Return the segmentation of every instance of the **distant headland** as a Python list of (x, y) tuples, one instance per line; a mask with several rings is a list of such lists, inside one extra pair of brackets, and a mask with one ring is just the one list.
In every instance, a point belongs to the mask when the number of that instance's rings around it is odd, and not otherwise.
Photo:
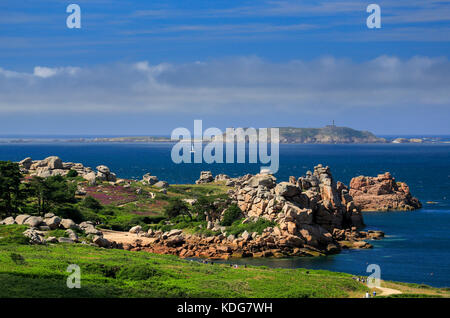
[[(412, 136), (408, 137), (404, 136), (386, 136), (380, 137), (368, 131), (357, 130), (352, 128), (337, 126), (333, 124), (320, 128), (277, 127), (274, 127), (279, 129), (279, 141), (283, 144), (350, 144), (391, 143), (397, 144), (410, 143), (418, 144), (429, 143), (450, 143), (450, 136)], [(93, 143), (150, 143), (175, 142), (167, 135), (152, 135), (148, 136), (107, 136), (101, 137), (91, 136), (75, 137), (71, 136), (59, 137), (51, 137), (47, 136), (43, 137), (36, 136), (18, 137), (0, 137), (0, 143), (22, 143), (45, 142)], [(205, 142), (209, 141), (204, 138)]]

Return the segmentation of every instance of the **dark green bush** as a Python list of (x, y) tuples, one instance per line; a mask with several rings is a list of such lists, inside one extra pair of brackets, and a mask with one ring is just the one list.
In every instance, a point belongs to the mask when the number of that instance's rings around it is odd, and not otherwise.
[(26, 265), (26, 262), (24, 258), (21, 254), (15, 253), (11, 253), (10, 256), (13, 261), (16, 265)]
[(133, 265), (129, 266), (124, 267), (117, 273), (116, 278), (120, 279), (136, 281), (146, 280), (153, 277), (162, 275), (161, 274), (158, 270), (157, 270), (153, 268), (148, 265)]
[(222, 220), (220, 224), (223, 226), (230, 226), (232, 225), (234, 221), (238, 220), (242, 215), (242, 211), (240, 209), (236, 204), (231, 204), (224, 213)]
[(78, 176), (78, 172), (75, 170), (72, 169), (68, 172), (67, 177), (70, 178), (74, 178)]
[(178, 198), (170, 198), (169, 200), (169, 204), (164, 207), (164, 211), (167, 217), (172, 218), (174, 218), (180, 215), (189, 215), (190, 217), (190, 213), (189, 208), (185, 202)]
[(82, 200), (81, 205), (89, 209), (96, 210), (94, 211), (98, 211), (103, 208), (102, 207), (101, 203), (96, 199), (91, 196), (87, 196)]
[(57, 206), (52, 209), (52, 212), (56, 215), (62, 217), (60, 218), (65, 218), (72, 219), (74, 222), (79, 223), (83, 221), (83, 216), (82, 214), (75, 205), (69, 204), (63, 204)]

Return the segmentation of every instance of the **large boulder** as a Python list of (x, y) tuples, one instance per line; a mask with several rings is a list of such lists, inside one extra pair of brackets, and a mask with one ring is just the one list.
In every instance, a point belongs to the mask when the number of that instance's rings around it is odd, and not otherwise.
[(213, 175), (212, 175), (211, 171), (201, 171), (200, 176), (200, 178), (194, 183), (198, 184), (202, 184), (209, 183), (214, 181)]
[(142, 227), (139, 225), (137, 225), (133, 227), (129, 230), (130, 233), (134, 233), (136, 234), (142, 231)]
[(254, 176), (253, 176), (247, 181), (245, 183), (246, 185), (251, 187), (256, 188), (259, 186), (263, 186), (270, 189), (271, 188), (275, 187), (276, 183), (276, 179), (273, 175), (269, 174), (258, 174)]
[(302, 192), (301, 191), (297, 186), (292, 184), (288, 182), (282, 182), (278, 184), (277, 184), (275, 189), (275, 193), (280, 196), (287, 197), (293, 197), (298, 195)]
[(45, 167), (38, 167), (36, 170), (36, 176), (43, 178), (47, 178), (51, 176), (52, 175), (52, 171), (51, 170), (48, 166), (43, 166)]
[(12, 217), (8, 217), (6, 218), (0, 222), (0, 224), (5, 225), (9, 225), (16, 224), (15, 219)]
[(96, 183), (96, 176), (95, 172), (90, 172), (86, 174), (82, 177), (88, 181), (89, 185), (94, 186)]
[(46, 243), (45, 239), (41, 236), (39, 232), (32, 228), (31, 228), (24, 231), (23, 234), (25, 237), (29, 238), (30, 243), (33, 244), (44, 244)]
[(94, 224), (90, 221), (86, 221), (79, 224), (79, 228), (84, 231), (86, 235), (92, 235), (99, 236), (103, 236), (103, 233), (99, 230), (95, 228)]
[(160, 181), (156, 183), (155, 182), (154, 186), (159, 188), (163, 188), (164, 189), (169, 187), (169, 183), (165, 181)]
[(147, 183), (150, 185), (153, 185), (159, 181), (157, 176), (153, 176), (149, 173), (148, 173), (144, 175), (142, 179), (142, 182)]
[(74, 232), (75, 231), (71, 229), (67, 229), (65, 232), (68, 236), (68, 237), (74, 241), (77, 241), (78, 239), (78, 235)]
[[(52, 217), (48, 217), (44, 218), (44, 223), (51, 229), (56, 229), (58, 228), (60, 223), (61, 223), (61, 218), (57, 216), (50, 216)], [(47, 217), (47, 214), (46, 215)]]
[(100, 247), (105, 248), (110, 248), (111, 246), (111, 242), (105, 238), (101, 236), (94, 236), (92, 242)]
[(107, 175), (111, 172), (110, 171), (109, 167), (108, 167), (104, 165), (100, 165), (96, 167), (96, 169), (97, 171), (106, 175)]
[(69, 219), (62, 219), (60, 223), (60, 226), (65, 229), (76, 229), (80, 228), (78, 226), (73, 220)]
[(41, 217), (31, 216), (25, 220), (23, 224), (29, 225), (31, 227), (37, 227), (43, 222), (43, 218)]
[(50, 156), (43, 160), (48, 168), (52, 170), (55, 169), (63, 169), (63, 163), (61, 159), (59, 157), (55, 156)]
[(178, 235), (182, 234), (182, 230), (176, 229), (174, 229), (172, 230), (167, 233), (167, 237), (177, 236)]
[(67, 243), (71, 244), (75, 243), (75, 240), (71, 239), (73, 238), (63, 237), (59, 237), (58, 240), (59, 243)]
[(19, 165), (27, 170), (29, 170), (32, 164), (33, 163), (32, 158), (28, 157), (24, 159), (19, 162)]
[(375, 177), (359, 176), (352, 179), (350, 183), (350, 189), (349, 193), (353, 198), (354, 203), (357, 208), (363, 211), (378, 211), (401, 210), (414, 210), (422, 207), (422, 206), (419, 200), (411, 195), (409, 187), (406, 183), (396, 181), (388, 171)]
[(24, 214), (23, 215), (19, 215), (15, 218), (15, 222), (18, 224), (24, 224), (24, 223), (30, 216), (31, 215)]
[(169, 237), (164, 241), (165, 245), (166, 245), (169, 247), (174, 247), (182, 245), (185, 241), (185, 239), (183, 235), (181, 234), (179, 235), (177, 235)]

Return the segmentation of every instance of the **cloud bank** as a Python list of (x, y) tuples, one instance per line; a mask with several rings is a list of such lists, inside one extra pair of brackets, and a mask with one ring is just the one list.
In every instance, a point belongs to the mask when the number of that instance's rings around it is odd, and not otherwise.
[(407, 112), (410, 107), (450, 107), (450, 63), (447, 58), (416, 57), (408, 59), (401, 59), (391, 56), (381, 56), (375, 59), (363, 62), (326, 57), (310, 61), (295, 60), (281, 63), (274, 63), (255, 57), (245, 57), (177, 64), (162, 63), (154, 65), (147, 61), (125, 64), (118, 63), (85, 67), (68, 66), (55, 68), (37, 65), (32, 72), (21, 72), (0, 68), (0, 114), (44, 113), (93, 113), (200, 114), (225, 114), (248, 115), (265, 113), (290, 114), (343, 113), (366, 108), (399, 109), (404, 108)]

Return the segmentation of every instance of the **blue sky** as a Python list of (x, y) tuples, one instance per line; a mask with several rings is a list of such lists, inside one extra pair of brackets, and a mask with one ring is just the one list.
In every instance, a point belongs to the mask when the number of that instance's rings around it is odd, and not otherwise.
[[(340, 125), (369, 130), (379, 134), (449, 134), (450, 104), (450, 1), (372, 1), (380, 5), (382, 14), (382, 28), (369, 30), (366, 25), (368, 1), (229, 1), (194, 0), (172, 1), (89, 0), (62, 1), (58, 0), (23, 1), (1, 0), (0, 5), (0, 134), (84, 134), (117, 135), (168, 134), (175, 128), (181, 126), (192, 127), (194, 119), (203, 119), (205, 126), (229, 127), (244, 126), (262, 127), (277, 126), (321, 127), (335, 120)], [(66, 8), (71, 2), (81, 6), (82, 29), (66, 28)]]

